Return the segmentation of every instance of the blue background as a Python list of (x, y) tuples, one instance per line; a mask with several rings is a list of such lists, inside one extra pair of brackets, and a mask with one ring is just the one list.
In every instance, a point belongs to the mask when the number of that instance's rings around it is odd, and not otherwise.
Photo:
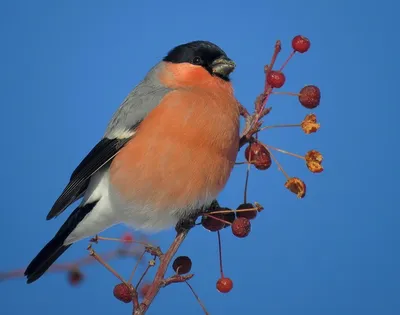
[[(276, 154), (288, 173), (302, 178), (307, 183), (308, 195), (301, 201), (283, 187), (285, 179), (275, 166), (266, 172), (251, 171), (249, 200), (261, 202), (267, 208), (253, 223), (252, 233), (245, 239), (237, 239), (226, 229), (223, 234), (225, 274), (234, 280), (234, 290), (224, 296), (216, 291), (215, 283), (219, 276), (216, 235), (201, 228), (193, 230), (179, 253), (192, 257), (195, 275), (192, 284), (211, 314), (400, 314), (399, 202), (397, 198), (399, 173), (396, 139), (399, 135), (398, 118), (398, 18), (395, 14), (395, 1), (323, 1), (311, 0), (200, 2), (176, 1), (2, 1), (0, 5), (0, 74), (1, 192), (0, 237), (2, 244), (0, 271), (23, 268), (56, 231), (67, 215), (46, 223), (45, 216), (75, 167), (102, 135), (109, 118), (132, 87), (175, 45), (197, 39), (207, 39), (220, 45), (238, 65), (233, 77), (237, 98), (250, 109), (263, 84), (263, 65), (269, 62), (276, 38), (283, 41), (283, 51), (278, 64), (289, 54), (291, 37), (301, 33), (311, 39), (312, 47), (308, 53), (296, 56), (286, 69), (287, 82), (282, 90), (297, 92), (304, 84), (317, 84), (323, 94), (320, 107), (315, 111), (322, 126), (318, 133), (306, 137), (299, 128), (266, 131), (261, 138), (267, 143), (302, 154), (313, 147), (324, 154), (325, 173), (312, 175), (301, 160)], [(86, 280), (80, 287), (70, 287), (63, 274), (52, 274), (29, 286), (21, 278), (0, 283), (0, 314), (39, 314), (129, 314), (132, 306), (119, 303), (112, 295), (112, 288), (118, 281), (98, 265), (84, 269)], [(184, 283), (164, 288), (150, 309), (149, 314), (202, 314), (201, 309)], [(271, 124), (300, 122), (308, 112), (294, 97), (274, 96), (270, 103), (274, 109), (266, 121)], [(237, 166), (220, 200), (224, 205), (234, 207), (241, 203), (245, 166)], [(85, 255), (86, 241), (71, 248), (59, 261), (68, 261)], [(175, 235), (171, 230), (152, 236), (152, 240), (165, 248)], [(112, 265), (127, 277), (134, 261), (118, 260)], [(104, 234), (118, 237), (126, 228), (115, 227)], [(111, 248), (116, 244), (100, 244), (99, 251)]]

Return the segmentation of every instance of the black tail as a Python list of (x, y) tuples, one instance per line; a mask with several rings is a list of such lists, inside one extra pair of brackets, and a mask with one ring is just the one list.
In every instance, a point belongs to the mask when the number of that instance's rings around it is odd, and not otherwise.
[(75, 209), (68, 218), (51, 241), (46, 244), (46, 245), (31, 262), (26, 269), (24, 274), (27, 278), (27, 282), (28, 284), (33, 282), (40, 278), (57, 259), (73, 244), (65, 245), (63, 244), (67, 238), (76, 227), (96, 205), (97, 201)]
[(71, 245), (64, 246), (63, 244), (64, 240), (53, 238), (39, 253), (32, 261), (27, 268), (24, 274), (27, 278), (27, 282), (28, 284), (33, 282), (40, 278), (55, 261), (68, 249)]

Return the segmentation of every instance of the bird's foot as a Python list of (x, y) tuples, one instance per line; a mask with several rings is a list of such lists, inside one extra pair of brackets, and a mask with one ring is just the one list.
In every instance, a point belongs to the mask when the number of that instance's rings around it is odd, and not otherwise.
[(181, 218), (176, 225), (175, 229), (178, 234), (188, 231), (193, 228), (196, 224), (196, 220), (198, 216), (197, 213), (195, 216), (185, 217), (186, 218)]

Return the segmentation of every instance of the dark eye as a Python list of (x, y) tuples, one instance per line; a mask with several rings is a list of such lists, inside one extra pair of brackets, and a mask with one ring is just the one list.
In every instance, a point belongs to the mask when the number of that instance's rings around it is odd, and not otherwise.
[(202, 60), (201, 57), (197, 56), (195, 57), (194, 58), (192, 63), (195, 65), (198, 65), (202, 64)]

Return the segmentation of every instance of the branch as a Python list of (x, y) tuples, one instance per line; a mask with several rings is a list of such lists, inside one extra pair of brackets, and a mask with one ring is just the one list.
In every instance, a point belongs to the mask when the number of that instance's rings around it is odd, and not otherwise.
[(182, 243), (185, 239), (189, 231), (189, 229), (182, 231), (178, 233), (173, 242), (168, 250), (163, 256), (159, 257), (160, 261), (160, 265), (158, 269), (153, 282), (149, 288), (141, 304), (139, 309), (134, 310), (133, 315), (140, 315), (145, 314), (155, 297), (163, 286), (165, 282), (164, 277), (168, 267), (171, 261)]

